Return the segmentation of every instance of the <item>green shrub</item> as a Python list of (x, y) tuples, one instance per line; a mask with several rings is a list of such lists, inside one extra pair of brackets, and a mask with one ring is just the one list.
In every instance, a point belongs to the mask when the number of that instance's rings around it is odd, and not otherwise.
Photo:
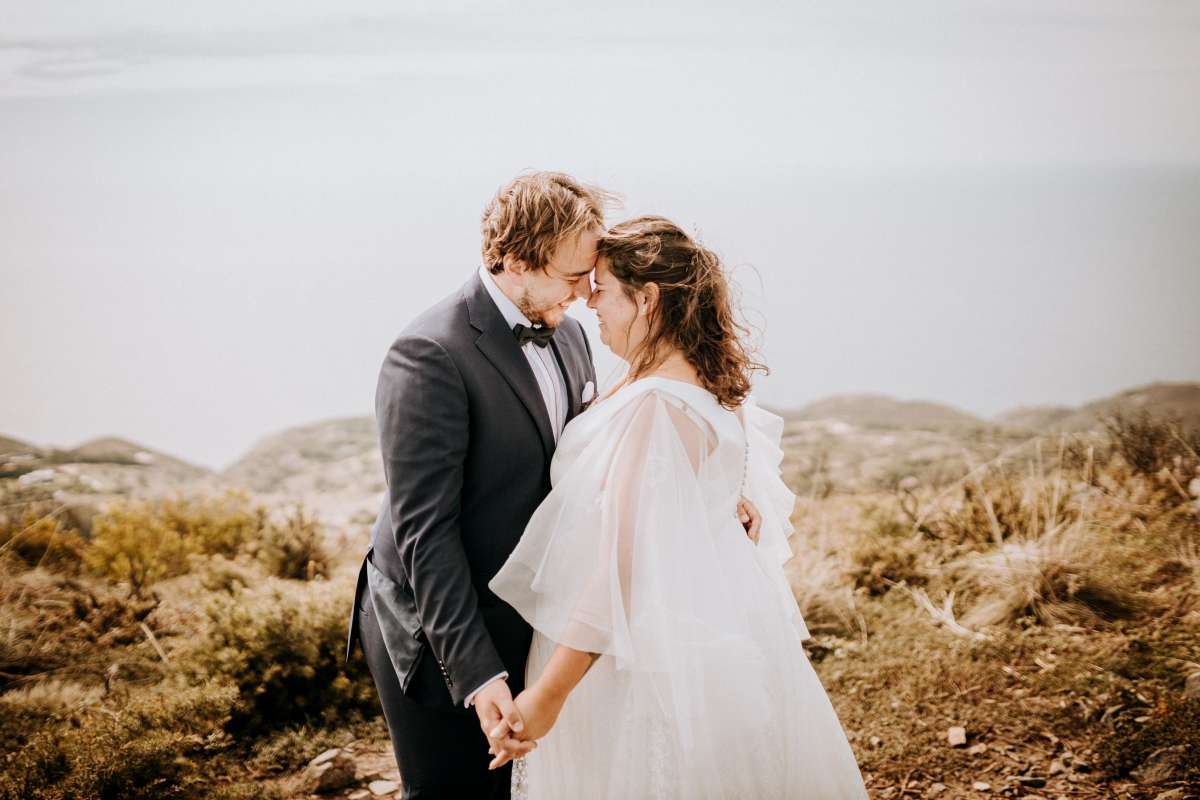
[(1156, 417), (1143, 409), (1140, 414), (1131, 414), (1119, 411), (1103, 421), (1114, 447), (1135, 472), (1147, 475), (1155, 474), (1165, 467), (1184, 465), (1193, 469), (1197, 466), (1197, 454), (1200, 450), (1200, 430), (1186, 431), (1177, 419)]
[(378, 704), (364, 660), (344, 661), (346, 621), (350, 610), (351, 598), (294, 598), (277, 591), (265, 602), (249, 605), (240, 598), (218, 600), (209, 606), (210, 635), (193, 656), (193, 673), (231, 681), (239, 691), (227, 729), (232, 733), (251, 736), (305, 722), (326, 727), (380, 713)]
[(269, 525), (255, 551), (271, 574), (284, 579), (309, 580), (319, 577), (328, 577), (331, 566), (331, 558), (324, 544), (325, 536), (323, 527), (316, 517), (306, 514), (302, 506), (296, 505), (288, 514), (282, 523)]
[(111, 665), (119, 661), (122, 679), (143, 680), (162, 675), (164, 664), (151, 648), (142, 646), (159, 625), (153, 613), (158, 606), (158, 597), (130, 597), (107, 586), (67, 576), (41, 572), (13, 572), (0, 568), (0, 617), (4, 618), (4, 635), (0, 636), (0, 689), (27, 688), (51, 676), (60, 681), (80, 681), (90, 686), (99, 683)]
[(114, 508), (98, 516), (94, 521), (93, 539), (85, 555), (85, 563), (94, 573), (119, 581), (127, 581), (133, 593), (141, 593), (146, 586), (159, 580), (184, 574), (188, 571), (188, 554), (194, 551), (178, 530), (171, 527), (149, 504), (133, 503)]
[(125, 800), (162, 800), (200, 797), (206, 780), (189, 760), (220, 744), (214, 744), (237, 691), (228, 686), (206, 685), (169, 694), (156, 692), (140, 696), (118, 712), (96, 709), (83, 710), (67, 724), (44, 729), (33, 736), (29, 743), (9, 757), (0, 780), (0, 800), (66, 800), (70, 798), (118, 798)]
[(251, 505), (248, 495), (241, 491), (230, 490), (215, 498), (178, 498), (162, 501), (156, 510), (167, 525), (178, 532), (191, 546), (193, 552), (222, 555), (231, 559), (250, 542), (259, 537), (268, 524), (268, 511), (262, 505)]
[(127, 581), (135, 594), (156, 581), (190, 572), (190, 557), (199, 554), (211, 554), (232, 557), (261, 537), (268, 524), (266, 510), (260, 506), (250, 506), (247, 496), (238, 492), (228, 492), (218, 498), (174, 499), (150, 503), (130, 502), (116, 507), (94, 519), (93, 539), (84, 556), (86, 565), (97, 574), (120, 581)]
[(848, 575), (856, 588), (864, 588), (872, 595), (881, 595), (888, 591), (894, 583), (904, 582), (910, 585), (925, 585), (928, 581), (928, 575), (920, 562), (920, 543), (911, 536), (912, 528), (883, 508), (873, 507), (864, 512), (865, 536), (858, 541), (851, 551)]
[(253, 585), (261, 578), (261, 573), (251, 564), (243, 560), (232, 560), (218, 554), (202, 559), (199, 568), (193, 560), (193, 569), (199, 571), (202, 586), (210, 592), (218, 592), (232, 595)]
[(27, 507), (21, 515), (0, 516), (0, 551), (8, 552), (29, 567), (41, 566), (58, 571), (74, 574), (79, 571), (85, 542), (76, 530), (65, 524), (60, 515), (50, 508)]
[(0, 696), (0, 759), (4, 759), (28, 743), (30, 738), (42, 729), (55, 722), (61, 721), (64, 717), (59, 710), (45, 706), (12, 701), (5, 696)]

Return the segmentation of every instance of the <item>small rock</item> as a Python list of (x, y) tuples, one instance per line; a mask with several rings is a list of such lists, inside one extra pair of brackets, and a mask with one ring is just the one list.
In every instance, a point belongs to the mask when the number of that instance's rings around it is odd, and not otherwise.
[(1151, 784), (1159, 784), (1171, 780), (1181, 760), (1187, 752), (1187, 745), (1176, 745), (1155, 750), (1143, 763), (1140, 767), (1132, 772), (1131, 776), (1144, 783)]
[(870, 746), (875, 747), (879, 747), (882, 743), (882, 739), (877, 736), (873, 735), (869, 737), (869, 742)]
[(1179, 787), (1159, 794), (1153, 800), (1184, 800), (1185, 796), (1183, 787)]
[(986, 743), (979, 743), (974, 745), (967, 749), (967, 752), (972, 755), (978, 755), (983, 753), (987, 751), (988, 747)]
[(977, 781), (972, 784), (972, 788), (977, 791), (984, 792), (989, 792), (991, 788), (990, 784), (981, 781)]
[(352, 785), (356, 780), (357, 766), (355, 760), (336, 748), (324, 752), (311, 761), (302, 775), (301, 784), (305, 792), (316, 794), (332, 793)]
[(952, 726), (947, 731), (947, 738), (950, 745), (956, 747), (965, 745), (966, 741), (966, 732), (964, 727), (958, 726)]
[(17, 482), (21, 486), (27, 486), (50, 481), (54, 479), (56, 473), (53, 468), (42, 468), (20, 475)]
[(1065, 772), (1065, 766), (1060, 760), (1056, 759), (1051, 761), (1048, 771), (1050, 775), (1055, 775)]
[(379, 796), (388, 795), (393, 793), (400, 788), (398, 783), (393, 781), (381, 780), (370, 782), (368, 788), (372, 795)]
[(944, 783), (936, 782), (931, 784), (926, 793), (926, 797), (935, 797), (946, 791), (948, 787)]
[(1194, 672), (1188, 676), (1185, 682), (1184, 695), (1184, 699), (1193, 699), (1200, 698), (1200, 672)]

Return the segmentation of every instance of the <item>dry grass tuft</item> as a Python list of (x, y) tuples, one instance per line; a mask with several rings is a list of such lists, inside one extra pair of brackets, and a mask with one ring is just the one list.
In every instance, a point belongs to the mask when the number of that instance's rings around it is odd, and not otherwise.
[(971, 555), (948, 567), (958, 575), (958, 585), (981, 599), (962, 617), (963, 624), (971, 628), (1018, 622), (1027, 618), (1044, 625), (1063, 623), (1096, 627), (1121, 619), (1127, 619), (1147, 610), (1148, 602), (1126, 589), (1120, 576), (1108, 575), (1099, 538), (1082, 524), (1076, 523), (1052, 530), (1038, 537), (1007, 540), (994, 550)]

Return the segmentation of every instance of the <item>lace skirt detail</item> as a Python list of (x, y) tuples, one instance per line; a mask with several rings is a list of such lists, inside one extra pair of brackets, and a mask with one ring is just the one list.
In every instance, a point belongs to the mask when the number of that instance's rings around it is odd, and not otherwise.
[(527, 769), (527, 765), (526, 758), (522, 757), (513, 760), (513, 765), (511, 773), (511, 800), (528, 800)]

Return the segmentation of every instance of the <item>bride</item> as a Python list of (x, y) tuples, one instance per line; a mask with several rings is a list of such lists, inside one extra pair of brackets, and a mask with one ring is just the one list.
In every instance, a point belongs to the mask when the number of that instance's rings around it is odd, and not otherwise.
[[(552, 491), (533, 516), (514, 552), (488, 586), (534, 627), (525, 690), (515, 700), (525, 723), (519, 738), (539, 740), (537, 749), (516, 763), (513, 794), (530, 798), (866, 798), (866, 791), (849, 742), (800, 642), (809, 636), (781, 567), (792, 554), (787, 540), (794, 497), (779, 478), (781, 419), (748, 401), (753, 363), (738, 335), (725, 278), (716, 256), (663, 217), (645, 216), (619, 224), (601, 241), (590, 306), (598, 315), (602, 342), (631, 365), (624, 380), (564, 429), (551, 466)], [(748, 540), (734, 512), (742, 494), (758, 506), (763, 518), (759, 542)], [(498, 752), (493, 767), (502, 765), (509, 755)]]

